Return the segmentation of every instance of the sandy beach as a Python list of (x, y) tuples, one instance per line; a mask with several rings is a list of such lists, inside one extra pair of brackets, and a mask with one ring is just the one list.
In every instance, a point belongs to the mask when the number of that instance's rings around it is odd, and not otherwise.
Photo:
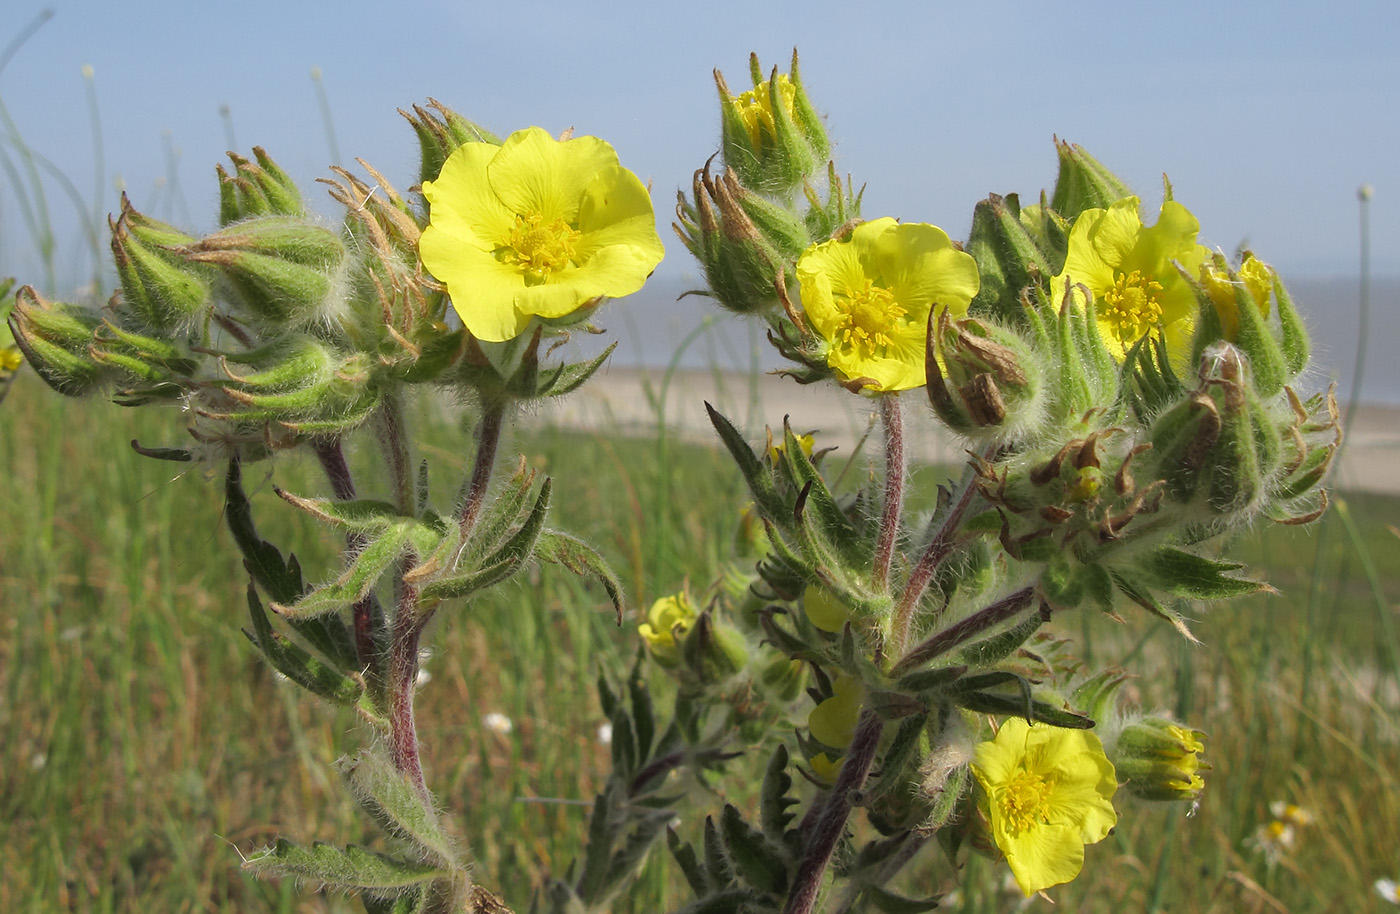
[[(863, 401), (827, 384), (802, 386), (789, 379), (768, 375), (753, 376), (693, 370), (679, 370), (669, 377), (660, 369), (607, 368), (572, 396), (548, 403), (531, 417), (537, 423), (639, 435), (655, 433), (659, 416), (673, 433), (690, 440), (715, 442), (714, 432), (705, 413), (704, 402), (712, 403), (756, 441), (766, 425), (780, 429), (785, 416), (791, 416), (797, 432), (819, 431), (819, 447), (836, 446), (847, 452), (869, 430), (872, 411)], [(1334, 467), (1332, 485), (1337, 488), (1380, 493), (1400, 493), (1400, 407), (1364, 405), (1357, 410), (1339, 466)], [(935, 423), (912, 420), (906, 424), (909, 451), (913, 459), (957, 463), (965, 457), (956, 441), (935, 436)], [(923, 404), (922, 395), (913, 391), (905, 395), (911, 412)]]

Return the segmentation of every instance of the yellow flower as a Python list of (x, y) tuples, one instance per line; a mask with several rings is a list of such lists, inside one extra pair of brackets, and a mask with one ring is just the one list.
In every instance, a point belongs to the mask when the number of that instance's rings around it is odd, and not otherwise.
[(814, 626), (823, 631), (834, 633), (840, 633), (852, 616), (848, 607), (834, 594), (822, 587), (810, 585), (805, 589), (802, 600), (803, 608), (809, 620)]
[(844, 674), (838, 676), (832, 684), (833, 696), (823, 701), (809, 713), (808, 723), (811, 736), (823, 744), (835, 748), (844, 748), (851, 742), (865, 695), (864, 685), (857, 679)]
[(925, 346), (930, 310), (947, 310), (955, 317), (963, 316), (980, 283), (974, 258), (954, 248), (945, 231), (922, 222), (901, 224), (889, 217), (859, 224), (846, 238), (812, 245), (801, 255), (796, 266), (804, 310), (814, 329), (828, 342), (827, 362), (847, 382), (857, 382), (876, 391), (895, 391), (919, 387), (925, 383)]
[(1061, 293), (1067, 281), (1086, 286), (1092, 295), (1100, 332), (1111, 353), (1120, 361), (1137, 341), (1159, 326), (1163, 328), (1168, 353), (1180, 362), (1188, 358), (1194, 329), (1195, 293), (1176, 265), (1194, 276), (1209, 252), (1195, 241), (1200, 224), (1184, 206), (1171, 200), (1163, 204), (1158, 221), (1152, 228), (1144, 225), (1139, 214), (1139, 198), (1129, 196), (1105, 209), (1089, 209), (1080, 214), (1071, 227), (1065, 266), (1051, 285), (1056, 295)]
[(1111, 799), (1117, 786), (1114, 768), (1096, 735), (1088, 731), (1029, 724), (1021, 718), (1007, 719), (993, 741), (980, 743), (974, 750), (972, 769), (982, 791), (982, 807), (990, 823), (992, 836), (1006, 858), (1021, 890), (1028, 896), (1047, 887), (1071, 881), (1081, 872), (1085, 846), (1103, 839), (1117, 822)]
[(639, 626), (639, 632), (647, 643), (654, 658), (664, 666), (675, 666), (679, 661), (678, 645), (696, 621), (697, 614), (688, 596), (684, 592), (655, 600), (648, 613), (648, 621)]
[(22, 353), (17, 346), (7, 346), (0, 349), (0, 378), (17, 370), (23, 363)]
[(1201, 281), (1218, 314), (1224, 339), (1233, 343), (1237, 337), (1239, 322), (1236, 292), (1237, 287), (1241, 285), (1258, 307), (1263, 316), (1268, 317), (1273, 286), (1273, 269), (1256, 258), (1252, 252), (1246, 252), (1233, 280), (1221, 257), (1218, 263), (1209, 259), (1201, 267)]
[(537, 126), (512, 133), (501, 146), (479, 142), (464, 143), (450, 155), (437, 179), (422, 184), (431, 219), (420, 240), (420, 255), (426, 268), (447, 285), (454, 307), (469, 331), (481, 340), (502, 342), (522, 334), (534, 318), (557, 321), (608, 298), (637, 292), (664, 255), (649, 194), (637, 176), (620, 165), (612, 147), (600, 138), (584, 136), (557, 142)]

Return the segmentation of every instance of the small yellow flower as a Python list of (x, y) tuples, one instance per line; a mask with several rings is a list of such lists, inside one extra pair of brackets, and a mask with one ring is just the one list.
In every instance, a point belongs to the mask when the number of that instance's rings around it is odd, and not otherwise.
[(1209, 259), (1201, 267), (1201, 281), (1218, 314), (1224, 339), (1233, 343), (1237, 337), (1239, 322), (1236, 288), (1241, 284), (1266, 318), (1269, 314), (1274, 275), (1271, 267), (1256, 258), (1252, 252), (1246, 252), (1240, 266), (1235, 272), (1236, 278), (1232, 279), (1221, 258), (1219, 264)]
[(976, 263), (971, 256), (954, 248), (946, 233), (931, 224), (900, 223), (889, 217), (859, 224), (846, 238), (815, 244), (802, 254), (796, 265), (804, 311), (816, 332), (828, 343), (827, 362), (845, 382), (857, 382), (879, 393), (921, 387), (925, 382), (925, 348), (930, 312), (947, 310), (956, 318), (964, 315), (980, 284)]
[(672, 667), (679, 663), (679, 643), (695, 623), (697, 614), (688, 596), (684, 592), (656, 600), (648, 612), (648, 621), (639, 626), (639, 632), (647, 643), (653, 657), (663, 666)]
[(1021, 890), (1028, 896), (1047, 887), (1072, 881), (1082, 869), (1085, 845), (1102, 841), (1117, 821), (1111, 799), (1117, 786), (1114, 768), (1096, 735), (1088, 731), (1029, 724), (1019, 717), (1006, 720), (993, 741), (980, 743), (974, 750), (972, 770), (982, 790), (982, 808), (990, 823), (992, 836), (1006, 858)]
[(22, 354), (18, 347), (12, 346), (0, 347), (0, 377), (3, 377), (19, 369), (23, 362)]
[(837, 633), (843, 631), (846, 622), (853, 618), (849, 608), (829, 591), (821, 587), (810, 585), (804, 591), (802, 602), (805, 613), (814, 626), (823, 631)]
[(844, 748), (851, 743), (865, 695), (864, 685), (857, 679), (843, 674), (838, 676), (832, 684), (833, 696), (823, 701), (809, 713), (808, 723), (811, 736), (827, 746), (834, 748)]
[(1148, 228), (1141, 222), (1138, 197), (1128, 197), (1104, 209), (1089, 209), (1080, 214), (1071, 227), (1065, 266), (1051, 285), (1056, 295), (1061, 294), (1067, 281), (1087, 287), (1092, 295), (1100, 332), (1111, 353), (1120, 361), (1139, 339), (1161, 326), (1168, 352), (1179, 365), (1190, 355), (1196, 304), (1194, 291), (1178, 269), (1178, 265), (1194, 276), (1209, 252), (1195, 241), (1200, 224), (1184, 206), (1171, 200), (1163, 204), (1157, 224)]
[(469, 331), (480, 340), (502, 342), (523, 334), (533, 319), (561, 320), (606, 298), (636, 293), (664, 255), (649, 194), (637, 176), (620, 165), (612, 147), (600, 138), (586, 136), (558, 142), (536, 126), (512, 134), (501, 144), (466, 142), (450, 155), (437, 179), (422, 184), (431, 219), (420, 240), (420, 255), (426, 268), (447, 286), (454, 308)]

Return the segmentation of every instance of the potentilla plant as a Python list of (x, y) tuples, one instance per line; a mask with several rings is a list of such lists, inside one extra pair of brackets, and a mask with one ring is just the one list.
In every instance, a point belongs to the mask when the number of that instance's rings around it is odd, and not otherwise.
[[(622, 590), (604, 559), (589, 545), (546, 524), (553, 484), (524, 467), (500, 481), (498, 443), (513, 411), (524, 401), (565, 395), (587, 381), (608, 355), (573, 365), (545, 355), (572, 328), (585, 328), (604, 300), (637, 292), (664, 255), (648, 191), (605, 141), (591, 136), (555, 138), (535, 126), (500, 139), (435, 102), (405, 113), (422, 145), (421, 204), (414, 203), (364, 161), (364, 178), (339, 168), (325, 183), (346, 214), (338, 226), (309, 213), (300, 191), (261, 148), (219, 169), (220, 229), (200, 238), (139, 213), (126, 198), (111, 225), (111, 249), (122, 287), (102, 312), (45, 299), (29, 286), (19, 289), (9, 321), (15, 344), (43, 381), (67, 396), (105, 392), (125, 407), (178, 404), (188, 417), (189, 440), (167, 447), (135, 446), (147, 457), (204, 464), (224, 478), (227, 523), (249, 574), (247, 638), (275, 671), (323, 700), (355, 709), (366, 728), (365, 748), (335, 763), (349, 791), (398, 851), (279, 841), (247, 854), (245, 866), (256, 874), (359, 894), (369, 912), (505, 911), (491, 890), (473, 881), (464, 851), (429, 791), (420, 761), (413, 706), (423, 632), (432, 620), (535, 563), (553, 563), (601, 581), (622, 622)], [(259, 537), (242, 481), (245, 465), (300, 447), (312, 452), (325, 473), (326, 493), (277, 492), (289, 506), (309, 513), (343, 536), (343, 567), (330, 581), (309, 582), (292, 553)], [(454, 504), (431, 503), (428, 462), (418, 456), (405, 422), (405, 400), (427, 388), (472, 405), (478, 418), (473, 463)], [(655, 810), (621, 816), (614, 831), (595, 839), (578, 895), (594, 900), (610, 895), (632, 869), (638, 853), (615, 836), (661, 828)], [(351, 472), (344, 448), (357, 440), (378, 447), (388, 491), (365, 498)], [(15, 366), (0, 349), (5, 378)]]
[[(1060, 169), (1052, 192), (1023, 207), (1017, 195), (990, 196), (974, 208), (970, 237), (960, 244), (931, 224), (862, 217), (860, 192), (838, 176), (794, 58), (788, 75), (751, 63), (752, 89), (736, 96), (718, 75), (722, 148), (678, 198), (676, 232), (704, 269), (708, 294), (725, 309), (762, 320), (796, 383), (835, 383), (871, 404), (883, 433), (885, 465), (855, 490), (838, 490), (836, 458), (788, 424), (757, 449), (717, 410), (709, 415), (752, 492), (757, 565), (746, 590), (728, 579), (701, 612), (657, 609), (642, 632), (657, 663), (710, 702), (752, 694), (731, 682), (755, 681), (782, 659), (807, 681), (806, 695), (784, 708), (796, 738), (772, 750), (756, 817), (729, 806), (706, 828), (701, 852), (674, 835), (670, 843), (696, 896), (693, 911), (929, 911), (940, 899), (896, 896), (890, 883), (927, 842), (936, 841), (954, 869), (969, 852), (1002, 859), (1026, 896), (1075, 879), (1086, 866), (1086, 849), (1115, 827), (1117, 796), (1194, 803), (1206, 787), (1205, 734), (1167, 716), (1118, 707), (1124, 670), (1089, 670), (1045, 624), (1063, 613), (1144, 609), (1192, 638), (1181, 608), (1268, 589), (1219, 553), (1222, 538), (1263, 517), (1291, 525), (1314, 521), (1327, 506), (1322, 483), (1341, 436), (1333, 394), (1298, 391), (1310, 357), (1307, 333), (1277, 273), (1249, 252), (1234, 264), (1198, 243), (1199, 224), (1167, 185), (1157, 214), (1084, 149), (1056, 140)], [(906, 512), (905, 422), (913, 412), (968, 448), (968, 467), (939, 491), (931, 516)], [(757, 632), (726, 651), (748, 659), (728, 681), (707, 683), (694, 640), (724, 630)], [(793, 767), (815, 789), (791, 795)]]

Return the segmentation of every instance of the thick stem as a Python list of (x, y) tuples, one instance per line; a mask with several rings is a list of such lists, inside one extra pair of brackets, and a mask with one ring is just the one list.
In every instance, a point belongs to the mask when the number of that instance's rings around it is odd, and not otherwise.
[(344, 455), (341, 438), (337, 436), (320, 438), (312, 438), (311, 446), (327, 477), (336, 498), (342, 500), (350, 500), (356, 498), (356, 491), (350, 470)]
[(868, 708), (862, 711), (844, 762), (817, 818), (784, 909), (784, 914), (810, 914), (814, 909), (825, 871), (843, 834), (852, 809), (852, 796), (862, 788), (872, 766), (885, 724), (877, 713)]
[(894, 614), (890, 640), (889, 657), (900, 657), (906, 649), (916, 609), (934, 575), (955, 544), (955, 535), (963, 517), (971, 503), (975, 490), (974, 479), (970, 475), (963, 484), (959, 497), (942, 520), (936, 533), (912, 570)]
[(894, 665), (890, 672), (891, 677), (897, 677), (913, 670), (981, 633), (1020, 614), (1034, 602), (1035, 591), (1033, 586), (1028, 586), (986, 607), (937, 633), (916, 647)]
[(903, 435), (902, 411), (898, 394), (884, 394), (879, 399), (885, 437), (885, 462), (884, 501), (874, 560), (872, 582), (879, 591), (887, 591), (891, 565), (900, 529), (906, 468)]
[[(409, 781), (424, 799), (429, 799), (420, 761), (413, 706), (419, 665), (419, 648), (423, 623), (417, 611), (417, 589), (404, 583), (400, 575), (399, 594), (393, 625), (389, 656), (389, 688), (390, 692), (389, 729), (390, 755), (395, 768)], [(411, 569), (416, 560), (411, 554), (402, 565), (404, 574)]]
[(401, 403), (397, 395), (392, 394), (385, 397), (376, 413), (381, 430), (380, 442), (390, 474), (393, 487), (396, 506), (401, 514), (412, 515), (415, 507), (414, 488), (410, 464), (411, 458), (405, 431)]
[(506, 403), (498, 400), (486, 400), (477, 433), (478, 447), (465, 501), (461, 507), (460, 522), (461, 543), (465, 547), (484, 504), (490, 481), (503, 428)]

